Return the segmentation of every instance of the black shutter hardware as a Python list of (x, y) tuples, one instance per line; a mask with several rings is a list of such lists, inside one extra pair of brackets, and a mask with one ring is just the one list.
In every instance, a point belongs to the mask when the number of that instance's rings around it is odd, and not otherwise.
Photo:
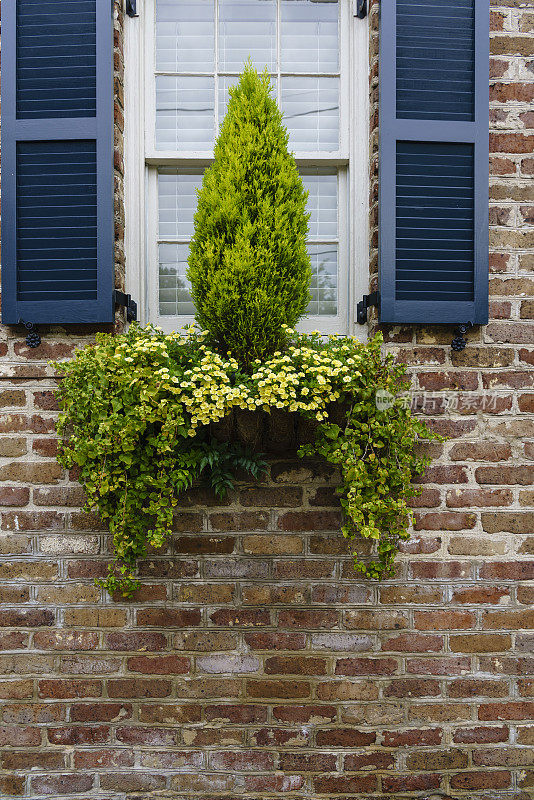
[(126, 316), (128, 322), (137, 321), (137, 303), (132, 299), (130, 294), (126, 294), (120, 291), (116, 290), (114, 292), (114, 302), (116, 306), (121, 306), (126, 308)]

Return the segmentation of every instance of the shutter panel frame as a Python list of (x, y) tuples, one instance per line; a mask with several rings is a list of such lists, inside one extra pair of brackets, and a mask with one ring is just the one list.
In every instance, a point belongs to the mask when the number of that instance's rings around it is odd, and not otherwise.
[[(96, 80), (96, 113), (91, 116), (65, 116), (29, 118), (17, 118), (17, 12), (22, 7), (19, 0), (8, 0), (1, 6), (2, 42), (1, 121), (2, 151), (1, 199), (2, 203), (2, 243), (1, 266), (2, 290), (2, 324), (17, 324), (22, 320), (36, 324), (110, 324), (114, 318), (114, 153), (113, 38), (113, 18), (110, 0), (94, 0), (96, 43), (95, 69), (88, 80)], [(75, 261), (60, 283), (54, 284), (57, 298), (44, 296), (38, 299), (24, 299), (24, 291), (20, 288), (19, 241), (19, 214), (18, 191), (20, 181), (17, 164), (25, 145), (27, 152), (32, 143), (63, 144), (66, 154), (71, 144), (91, 142), (96, 149), (96, 192), (93, 210), (96, 214), (96, 228), (94, 236), (96, 247), (96, 262), (91, 272), (96, 285), (89, 298), (76, 297), (77, 290), (68, 279), (77, 269)], [(37, 286), (50, 285), (54, 264), (53, 256), (48, 256), (49, 260), (39, 276), (39, 266), (31, 267), (32, 274), (38, 277)], [(56, 173), (50, 163), (46, 166), (57, 188), (61, 186), (61, 147), (53, 147), (58, 153)], [(61, 215), (61, 206), (58, 199), (55, 216), (52, 190), (47, 197), (52, 217)], [(38, 19), (42, 0), (23, 0), (26, 12), (33, 4)], [(44, 243), (39, 243), (41, 262), (47, 259)], [(79, 239), (83, 239), (83, 214), (80, 214)], [(37, 211), (37, 230), (46, 230), (45, 219), (40, 224)], [(69, 206), (68, 185), (62, 203)], [(57, 245), (58, 233), (52, 230), (49, 234)], [(46, 201), (41, 201), (41, 209), (46, 209)], [(78, 171), (81, 176), (84, 172), (82, 163)], [(71, 216), (68, 221), (76, 233)], [(61, 99), (56, 106), (61, 111)], [(61, 300), (62, 293), (68, 297)]]
[[(433, 4), (432, 0), (380, 0), (379, 73), (379, 254), (380, 322), (386, 324), (456, 324), (461, 323), (484, 324), (488, 323), (489, 243), (489, 0), (474, 0), (474, 100), (472, 121), (397, 117), (397, 6)], [(397, 143), (446, 144), (472, 145), (473, 149), (473, 236), (474, 240), (472, 272), (473, 290), (471, 299), (398, 299), (396, 286), (397, 272), (396, 254), (397, 242)], [(440, 12), (445, 6), (435, 3)], [(451, 277), (450, 286), (455, 287)]]

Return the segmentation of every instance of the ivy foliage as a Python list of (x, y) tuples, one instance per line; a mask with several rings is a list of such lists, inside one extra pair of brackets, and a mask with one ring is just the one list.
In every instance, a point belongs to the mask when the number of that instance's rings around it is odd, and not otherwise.
[(287, 343), (287, 334), (283, 325), (293, 326), (305, 311), (310, 299), (311, 266), (306, 246), (309, 215), (306, 211), (307, 196), (293, 156), (288, 152), (288, 136), (266, 72), (260, 76), (249, 63), (245, 68), (238, 84), (230, 90), (228, 109), (215, 147), (213, 165), (205, 170), (195, 218), (195, 228), (188, 261), (188, 271), (198, 324), (209, 331), (211, 344), (221, 353), (231, 352), (246, 369), (257, 358), (264, 360)]
[[(257, 359), (246, 372), (232, 356), (223, 357), (207, 344), (208, 334), (192, 328), (166, 336), (156, 328), (133, 325), (125, 335), (98, 334), (96, 343), (78, 351), (73, 360), (54, 364), (62, 377), (58, 393), (61, 410), (57, 428), (60, 435), (59, 462), (68, 469), (77, 466), (87, 497), (87, 508), (97, 510), (113, 536), (115, 561), (102, 585), (112, 592), (120, 589), (127, 596), (138, 587), (134, 566), (150, 547), (162, 547), (173, 530), (173, 515), (179, 496), (201, 477), (221, 496), (233, 485), (236, 472), (242, 470), (259, 479), (267, 466), (260, 454), (250, 452), (237, 443), (221, 443), (210, 437), (210, 423), (223, 419), (235, 408), (268, 412), (274, 407), (296, 412), (316, 422), (316, 441), (299, 449), (300, 456), (320, 456), (338, 467), (342, 477), (339, 492), (344, 513), (343, 535), (351, 539), (366, 538), (377, 541), (377, 558), (364, 564), (355, 555), (355, 568), (372, 578), (391, 576), (400, 540), (408, 539), (412, 514), (408, 502), (419, 492), (411, 480), (423, 471), (427, 461), (415, 455), (416, 440), (436, 438), (421, 421), (415, 418), (399, 393), (405, 388), (405, 369), (389, 355), (382, 357), (380, 335), (364, 344), (351, 337), (331, 337), (325, 342), (318, 333), (306, 335), (283, 329), (289, 345), (265, 361)], [(347, 418), (342, 426), (333, 421), (333, 411), (342, 402)]]

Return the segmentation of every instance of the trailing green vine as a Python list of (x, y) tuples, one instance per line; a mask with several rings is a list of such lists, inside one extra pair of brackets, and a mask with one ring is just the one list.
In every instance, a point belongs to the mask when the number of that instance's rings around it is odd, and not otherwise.
[[(382, 357), (380, 335), (364, 344), (351, 337), (331, 337), (325, 342), (318, 333), (304, 336), (286, 327), (287, 347), (263, 362), (256, 360), (246, 373), (230, 355), (223, 357), (208, 345), (207, 334), (192, 328), (166, 336), (156, 328), (133, 325), (124, 335), (98, 334), (96, 343), (76, 352), (75, 359), (55, 365), (62, 377), (58, 394), (62, 411), (58, 422), (60, 463), (68, 469), (77, 465), (87, 496), (87, 508), (97, 510), (113, 536), (115, 561), (101, 586), (130, 595), (139, 584), (135, 576), (135, 563), (151, 547), (162, 547), (172, 531), (173, 514), (180, 494), (202, 477), (221, 496), (232, 486), (238, 469), (259, 479), (266, 466), (261, 456), (236, 443), (221, 443), (210, 437), (210, 423), (223, 419), (236, 408), (269, 412), (275, 406), (317, 421), (316, 442), (300, 448), (299, 456), (319, 455), (339, 468), (343, 479), (339, 489), (345, 520), (342, 533), (349, 538), (363, 537), (377, 541), (377, 559), (365, 564), (355, 557), (355, 567), (368, 577), (379, 578), (391, 575), (399, 541), (408, 538), (412, 514), (408, 501), (419, 492), (412, 484), (413, 477), (423, 471), (427, 461), (414, 453), (417, 438), (436, 438), (401, 399), (406, 370), (389, 355)], [(331, 411), (342, 402), (347, 417), (343, 426), (333, 422)]]

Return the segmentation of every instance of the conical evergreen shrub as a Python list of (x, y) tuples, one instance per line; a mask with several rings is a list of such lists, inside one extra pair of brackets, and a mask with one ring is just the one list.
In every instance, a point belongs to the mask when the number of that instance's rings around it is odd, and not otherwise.
[(237, 86), (231, 89), (228, 110), (215, 146), (215, 163), (205, 171), (195, 219), (195, 231), (188, 262), (188, 270), (199, 326), (209, 331), (214, 346), (224, 354), (230, 352), (245, 370), (256, 359), (265, 359), (284, 347), (287, 336), (282, 325), (293, 327), (308, 306), (311, 269), (305, 243), (309, 216), (306, 212), (307, 195), (294, 160), (288, 149), (288, 134), (282, 122), (282, 115), (271, 93), (270, 79), (266, 73), (260, 74), (248, 63)]

